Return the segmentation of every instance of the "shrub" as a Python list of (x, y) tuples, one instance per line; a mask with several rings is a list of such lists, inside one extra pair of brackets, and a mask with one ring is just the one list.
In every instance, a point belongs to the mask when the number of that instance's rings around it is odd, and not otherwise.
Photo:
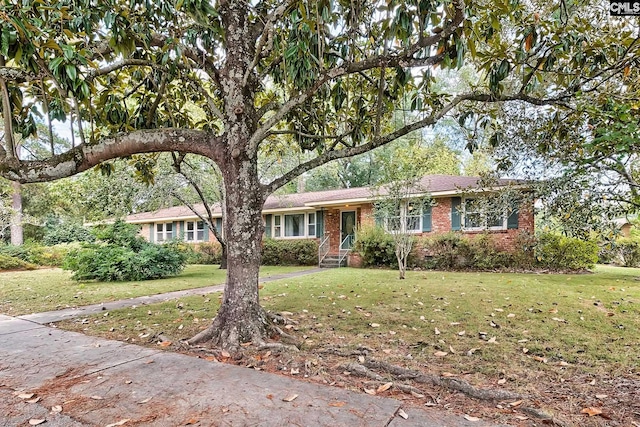
[(277, 240), (268, 238), (263, 240), (262, 255), (262, 265), (315, 265), (318, 261), (318, 245), (316, 241), (307, 239), (285, 240)]
[(397, 259), (395, 253), (395, 245), (392, 236), (384, 231), (380, 226), (368, 227), (364, 227), (358, 230), (354, 244), (354, 251), (358, 252), (362, 257), (363, 263), (363, 267), (373, 266), (378, 267), (385, 267), (398, 268)]
[(471, 261), (470, 263), (473, 268), (483, 270), (491, 270), (512, 267), (514, 263), (514, 256), (510, 253), (498, 250), (493, 240), (489, 234), (482, 234), (469, 241), (469, 249), (471, 256)]
[(432, 268), (448, 270), (469, 268), (473, 263), (473, 254), (468, 240), (458, 233), (451, 232), (439, 235), (426, 239), (423, 244), (423, 249), (429, 258), (428, 268)]
[(632, 238), (622, 238), (617, 241), (615, 247), (615, 252), (618, 256), (622, 264), (627, 267), (636, 267), (640, 266), (640, 241)]
[(137, 227), (119, 221), (114, 224), (104, 227), (96, 232), (96, 236), (102, 241), (98, 243), (85, 243), (81, 248), (71, 251), (66, 257), (62, 268), (74, 271), (73, 279), (80, 280), (119, 281), (134, 281), (156, 279), (178, 274), (186, 265), (187, 253), (181, 248), (179, 243), (170, 243), (163, 245), (152, 244), (137, 235)]
[(190, 264), (221, 264), (222, 248), (218, 242), (206, 242), (194, 245), (185, 245), (189, 247), (187, 263)]
[(575, 238), (571, 238), (549, 233), (544, 233), (538, 237), (538, 242), (535, 249), (537, 264), (542, 267), (559, 270), (580, 270), (592, 268), (598, 260), (598, 253), (599, 249), (596, 243), (592, 241), (583, 241)]
[(44, 246), (33, 243), (28, 243), (20, 246), (6, 245), (0, 246), (0, 254), (6, 255), (20, 259), (26, 262), (40, 266), (61, 266), (66, 255), (71, 249), (78, 246), (63, 244), (52, 246)]
[(23, 269), (32, 270), (38, 267), (31, 263), (25, 262), (24, 260), (14, 257), (3, 254), (0, 254), (0, 270), (10, 270)]
[(47, 224), (43, 239), (43, 243), (48, 246), (64, 243), (79, 242), (91, 242), (95, 240), (95, 236), (87, 229), (78, 223), (70, 222), (56, 222)]

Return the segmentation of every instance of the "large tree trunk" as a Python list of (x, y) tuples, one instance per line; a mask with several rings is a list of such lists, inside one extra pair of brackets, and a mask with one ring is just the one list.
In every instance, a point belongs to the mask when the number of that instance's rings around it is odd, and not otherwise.
[(235, 349), (244, 343), (262, 344), (270, 331), (266, 311), (259, 305), (258, 279), (264, 226), (261, 213), (265, 198), (265, 192), (259, 180), (257, 164), (257, 147), (252, 147), (250, 141), (257, 128), (257, 115), (254, 108), (254, 97), (257, 81), (253, 73), (248, 72), (253, 58), (253, 37), (246, 13), (246, 4), (239, 2), (226, 2), (219, 9), (223, 23), (231, 36), (227, 41), (227, 59), (225, 67), (220, 71), (221, 88), (224, 95), (225, 136), (225, 150), (213, 158), (221, 171), (224, 184), (224, 238), (226, 242), (227, 280), (221, 306), (211, 326), (206, 330), (189, 340), (190, 344), (206, 342), (226, 349)]
[(23, 218), (22, 201), (22, 191), (21, 184), (17, 182), (12, 182), (12, 187), (13, 191), (12, 196), (12, 207), (15, 212), (12, 219), (10, 228), (11, 244), (17, 246), (22, 245), (24, 240), (23, 235), (23, 226), (22, 222)]
[(216, 346), (233, 349), (244, 343), (251, 342), (255, 344), (261, 344), (267, 336), (269, 328), (266, 313), (259, 303), (258, 284), (263, 228), (261, 213), (264, 200), (261, 192), (255, 163), (248, 161), (230, 163), (229, 169), (223, 172), (227, 195), (225, 206), (226, 220), (224, 224), (225, 238), (227, 245), (227, 281), (220, 309), (211, 326), (188, 341), (192, 344), (208, 342)]

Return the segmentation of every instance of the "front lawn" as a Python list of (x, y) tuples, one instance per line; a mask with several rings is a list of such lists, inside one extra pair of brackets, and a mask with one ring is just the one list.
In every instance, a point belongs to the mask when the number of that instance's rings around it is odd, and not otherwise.
[[(163, 279), (137, 282), (111, 282), (77, 281), (71, 279), (71, 272), (58, 269), (43, 269), (31, 271), (7, 272), (0, 272), (0, 313), (13, 316), (92, 304), (180, 290), (197, 288), (224, 283), (226, 272), (215, 265), (190, 265), (178, 276)], [(310, 267), (281, 267), (263, 266), (261, 270), (261, 278), (306, 269)]]
[[(250, 366), (301, 376), (360, 390), (376, 388), (379, 384), (346, 373), (345, 363), (378, 360), (448, 378), (460, 378), (478, 387), (509, 390), (531, 396), (530, 400), (511, 407), (504, 403), (481, 404), (452, 393), (419, 385), (423, 397), (401, 394), (416, 404), (441, 405), (506, 423), (519, 424), (532, 413), (517, 410), (520, 405), (537, 407), (561, 421), (583, 425), (608, 425), (605, 416), (625, 425), (640, 421), (639, 395), (640, 391), (640, 270), (601, 266), (595, 273), (574, 275), (486, 273), (408, 272), (406, 281), (398, 280), (396, 271), (341, 269), (267, 283), (261, 293), (262, 305), (295, 321), (287, 330), (300, 339), (302, 352), (276, 356), (264, 352), (245, 357), (241, 362)], [(158, 346), (158, 334), (175, 343), (208, 326), (218, 307), (218, 298), (188, 297), (173, 302), (120, 310), (88, 320), (67, 321), (60, 326), (125, 341), (172, 349), (173, 345)], [(599, 407), (603, 414), (591, 417), (581, 413), (582, 408)], [(384, 394), (401, 393), (394, 389)]]

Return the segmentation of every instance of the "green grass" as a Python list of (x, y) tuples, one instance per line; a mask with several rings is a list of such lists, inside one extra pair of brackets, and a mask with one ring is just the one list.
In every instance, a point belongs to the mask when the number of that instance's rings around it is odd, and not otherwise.
[[(272, 311), (293, 313), (287, 315), (298, 322), (292, 332), (303, 340), (303, 352), (316, 353), (322, 348), (340, 346), (351, 348), (362, 345), (373, 348), (377, 355), (404, 364), (426, 365), (438, 372), (467, 372), (492, 377), (508, 377), (525, 383), (543, 372), (598, 374), (638, 374), (640, 338), (640, 269), (627, 269), (602, 266), (595, 273), (576, 275), (488, 273), (408, 272), (406, 280), (398, 280), (396, 271), (341, 269), (267, 283), (261, 293), (262, 304)], [(217, 297), (186, 297), (178, 301), (110, 312), (108, 317), (100, 316), (88, 325), (65, 323), (70, 327), (135, 342), (146, 334), (160, 331), (175, 339), (185, 339), (206, 327), (218, 308)], [(434, 356), (439, 351), (448, 353), (443, 357)]]
[[(76, 281), (71, 279), (71, 273), (60, 269), (44, 269), (33, 271), (7, 272), (0, 273), (0, 313), (11, 315), (18, 315), (97, 303), (180, 290), (196, 288), (225, 283), (225, 272), (214, 265), (190, 265), (178, 276), (158, 280), (134, 282), (110, 282)], [(261, 268), (261, 278), (304, 269), (309, 267), (278, 267), (266, 266)]]

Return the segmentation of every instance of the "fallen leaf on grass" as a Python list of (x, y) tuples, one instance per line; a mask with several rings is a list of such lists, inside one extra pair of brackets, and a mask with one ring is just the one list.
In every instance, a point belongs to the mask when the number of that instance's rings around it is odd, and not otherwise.
[(376, 391), (372, 389), (363, 388), (364, 392), (370, 395), (376, 395)]
[(192, 418), (188, 420), (185, 424), (186, 425), (191, 425), (195, 424), (199, 422), (199, 420), (195, 418)]
[(426, 396), (423, 394), (421, 394), (414, 391), (411, 391), (411, 395), (416, 398), (423, 398)]
[(222, 357), (226, 358), (230, 358), (231, 356), (231, 355), (228, 351), (224, 350), (222, 350), (220, 354)]
[(408, 420), (408, 414), (400, 408), (399, 410), (398, 408), (398, 412), (397, 412), (400, 417), (406, 420), (407, 418)]
[(450, 344), (449, 349), (452, 354), (456, 354), (457, 353)]
[(566, 321), (566, 320), (561, 318), (554, 317), (551, 319), (558, 322), (565, 323)]
[(41, 399), (38, 395), (38, 397), (28, 400), (25, 401), (28, 403), (37, 403)]
[(598, 415), (600, 415), (603, 413), (602, 410), (596, 407), (589, 407), (581, 409), (581, 413), (583, 413), (588, 414), (590, 417)]
[(440, 375), (443, 377), (449, 378), (451, 377), (455, 377), (456, 375), (450, 372), (444, 372)]
[(596, 394), (596, 398), (599, 399), (604, 399), (608, 397), (608, 395), (604, 394)]
[(547, 363), (547, 359), (543, 357), (537, 356), (533, 356), (534, 361), (535, 360), (543, 363)]
[(129, 419), (124, 419), (115, 423), (109, 424), (105, 427), (116, 427), (121, 426), (125, 424), (131, 420)]
[(208, 361), (214, 362), (218, 362), (217, 358), (213, 356), (206, 356), (204, 359)]
[(377, 388), (377, 393), (380, 393), (386, 391), (392, 387), (393, 386), (393, 382), (389, 382), (382, 385)]
[(486, 342), (490, 343), (496, 343), (496, 338), (495, 336), (493, 337)]
[(282, 399), (285, 402), (291, 402), (297, 398), (298, 396), (298, 394), (292, 394)]
[(29, 421), (29, 425), (34, 426), (39, 425), (46, 422), (46, 420), (44, 419), (30, 419)]
[(465, 414), (464, 417), (465, 420), (473, 422), (476, 422), (480, 420), (480, 418), (471, 416), (467, 414)]
[(505, 384), (507, 380), (504, 378), (500, 379), (499, 379), (497, 383), (500, 385), (501, 385)]
[(61, 413), (63, 409), (62, 406), (58, 405), (56, 405), (51, 408), (51, 413), (53, 414), (57, 413)]
[(170, 341), (163, 341), (158, 344), (162, 347), (167, 347), (171, 345), (173, 343)]
[(139, 404), (144, 404), (149, 402), (152, 398), (153, 397), (148, 397), (150, 398), (147, 398), (141, 401), (137, 402)]
[(468, 351), (467, 350), (467, 355), (470, 356), (471, 356), (478, 350), (480, 349), (478, 348), (473, 348)]
[(380, 327), (380, 324), (376, 323), (371, 323), (370, 326), (374, 328)]
[(30, 399), (34, 397), (35, 395), (35, 393), (20, 393), (22, 394), (18, 394), (18, 398), (23, 399)]
[(517, 415), (515, 418), (521, 421), (524, 421), (530, 419), (527, 416)]
[(332, 407), (341, 407), (345, 405), (347, 403), (343, 401), (336, 401), (334, 402), (330, 402), (328, 405)]
[(523, 401), (524, 400), (517, 400), (519, 401), (510, 402), (508, 405), (511, 407), (516, 407), (522, 405)]
[(89, 397), (94, 400), (102, 400), (105, 398), (97, 395), (94, 395)]
[(434, 331), (435, 331), (435, 335), (440, 335), (441, 331), (440, 333), (440, 330), (436, 327)]

